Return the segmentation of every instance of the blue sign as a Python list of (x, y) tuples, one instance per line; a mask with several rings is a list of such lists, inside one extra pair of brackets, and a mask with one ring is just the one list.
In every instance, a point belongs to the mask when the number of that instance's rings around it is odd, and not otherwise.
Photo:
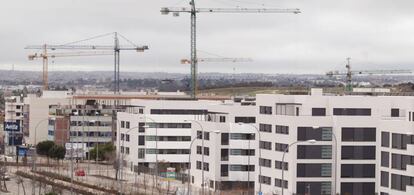
[(20, 131), (20, 123), (12, 122), (4, 122), (4, 131)]
[(25, 147), (18, 147), (18, 156), (26, 156), (27, 152), (27, 148)]

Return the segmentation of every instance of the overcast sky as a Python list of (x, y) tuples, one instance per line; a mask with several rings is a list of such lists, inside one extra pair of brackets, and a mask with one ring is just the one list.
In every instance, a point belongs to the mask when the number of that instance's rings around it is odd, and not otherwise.
[[(197, 0), (197, 7), (215, 7), (232, 8), (236, 7), (283, 8), (300, 8), (303, 13), (298, 15), (290, 14), (234, 14), (200, 13), (198, 19), (198, 50), (204, 51), (226, 57), (251, 57), (254, 62), (242, 63), (199, 63), (199, 72), (233, 72), (234, 67), (236, 73), (246, 72), (269, 73), (321, 73), (333, 69), (343, 70), (346, 57), (352, 57), (353, 69), (412, 69), (414, 62), (414, 2), (409, 0), (237, 0)], [(188, 0), (15, 0), (7, 1), (3, 0), (0, 7), (0, 69), (11, 69), (13, 63), (16, 70), (41, 70), (41, 60), (27, 61), (27, 54), (38, 51), (23, 50), (26, 45), (39, 44), (61, 44), (86, 38), (105, 33), (117, 31), (135, 43), (148, 45), (150, 50), (140, 53), (126, 51), (121, 53), (121, 71), (143, 71), (147, 72), (160, 71), (188, 73), (189, 65), (180, 64), (180, 59), (190, 57), (190, 18), (188, 14), (183, 14), (179, 17), (160, 15), (160, 7), (188, 7)], [(50, 61), (50, 70), (113, 70), (113, 59), (110, 55), (105, 57), (57, 58)], [(111, 36), (93, 43), (108, 44), (112, 43)], [(199, 57), (214, 57), (206, 52), (199, 52)]]

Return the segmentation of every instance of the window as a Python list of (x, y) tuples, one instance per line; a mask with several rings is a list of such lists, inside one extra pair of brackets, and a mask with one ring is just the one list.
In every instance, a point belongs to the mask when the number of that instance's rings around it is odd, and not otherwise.
[(391, 117), (399, 117), (399, 116), (400, 112), (399, 114), (400, 110), (397, 108), (392, 108), (391, 111)]
[(210, 133), (208, 132), (204, 132), (204, 140), (210, 140)]
[(228, 161), (229, 159), (229, 149), (221, 149), (221, 161)]
[(341, 156), (343, 160), (375, 160), (376, 155), (376, 151), (375, 146), (342, 146)]
[(369, 108), (334, 108), (333, 110), (333, 114), (339, 116), (371, 116), (371, 109)]
[(202, 162), (200, 161), (196, 161), (196, 169), (201, 170)]
[(389, 173), (384, 171), (381, 171), (381, 179), (380, 183), (381, 181), (381, 186), (384, 187), (389, 187)]
[[(275, 178), (275, 186), (280, 187), (282, 187), (282, 180), (280, 179)], [(288, 181), (284, 180), (283, 181), (283, 188), (287, 189), (288, 187)]]
[(275, 151), (285, 152), (283, 151), (287, 150), (285, 151), (288, 152), (288, 144), (276, 143), (275, 144)]
[(209, 171), (209, 163), (204, 162), (203, 167), (204, 172), (205, 171)]
[(138, 148), (138, 158), (140, 159), (144, 159), (145, 157), (145, 149), (143, 148)]
[(209, 147), (204, 147), (204, 155), (209, 156), (210, 152), (209, 154)]
[(202, 146), (197, 146), (196, 149), (197, 147), (196, 152), (198, 154), (202, 154)]
[(254, 140), (255, 138), (255, 134), (251, 133), (231, 133), (230, 135), (230, 139), (233, 140)]
[(121, 128), (125, 128), (125, 121), (121, 121)]
[(220, 123), (225, 123), (226, 121), (226, 117), (224, 116), (220, 116), (219, 119)]
[(235, 119), (235, 123), (256, 123), (256, 118), (254, 117), (237, 117), (236, 115)]
[(253, 165), (230, 165), (230, 171), (241, 171), (245, 172), (249, 171), (250, 172), (255, 171), (255, 166)]
[(259, 106), (259, 110), (260, 114), (266, 114), (271, 115), (272, 113), (272, 107), (268, 106)]
[(250, 156), (254, 156), (255, 154), (255, 150), (253, 149), (230, 149), (230, 155), (235, 155)]
[(126, 121), (125, 128), (129, 129), (130, 127), (130, 122), (128, 121)]
[(331, 182), (297, 182), (296, 189), (297, 189), (296, 192), (297, 195), (331, 195)]
[(269, 185), (271, 185), (271, 177), (263, 176), (264, 175), (259, 175), (259, 183)]
[(387, 152), (381, 151), (381, 166), (384, 167), (389, 167), (389, 152)]
[(124, 135), (126, 136), (125, 139), (125, 141), (129, 142), (130, 140), (130, 135), (128, 134)]
[(375, 195), (376, 193), (375, 186), (375, 182), (360, 182), (356, 183), (350, 182), (342, 182), (341, 185), (341, 194), (346, 195), (348, 194), (353, 195)]
[(392, 148), (399, 149), (407, 149), (407, 144), (414, 144), (414, 136), (412, 135), (406, 135), (402, 134), (392, 133)]
[(281, 163), (283, 162), (281, 161), (277, 161), (276, 159), (275, 163), (275, 167), (276, 169), (280, 169), (280, 171), (283, 167), (284, 170), (288, 170), (288, 163), (286, 162)]
[(262, 158), (260, 158), (259, 161), (259, 166), (267, 167), (270, 168), (271, 166), (271, 160)]
[(145, 136), (141, 135), (143, 136), (139, 135), (141, 136), (138, 136), (138, 145), (140, 146), (144, 146), (145, 144)]
[(414, 177), (404, 176), (403, 175), (391, 174), (391, 188), (397, 190), (402, 191), (406, 191), (406, 186), (409, 185), (414, 185)]
[(121, 138), (119, 139), (124, 140), (125, 136), (125, 134), (121, 133)]
[(221, 167), (221, 176), (223, 177), (227, 177), (229, 173), (229, 166), (226, 164), (222, 164)]
[(341, 167), (341, 178), (375, 178), (375, 164), (342, 164)]
[(326, 116), (326, 108), (312, 108), (312, 116)]
[(150, 112), (151, 114), (168, 115), (202, 115), (207, 114), (208, 111), (206, 110), (200, 110), (182, 109), (151, 109)]
[(141, 132), (139, 133), (144, 132), (145, 132), (145, 123), (138, 123), (139, 129), (138, 127), (138, 132)]
[(202, 139), (203, 136), (202, 131), (197, 131), (197, 136), (196, 134), (197, 138), (198, 139)]
[(289, 126), (277, 125), (275, 127), (276, 129), (275, 133), (278, 134), (289, 134)]
[(376, 128), (357, 128), (347, 127), (343, 127), (342, 130), (342, 141), (350, 141), (354, 142), (358, 141), (369, 142), (375, 142), (376, 140)]
[(221, 133), (221, 145), (229, 145), (229, 133)]
[(272, 143), (270, 142), (264, 141), (260, 141), (259, 146), (260, 149), (272, 150)]
[(297, 109), (296, 111), (295, 107), (296, 105), (300, 105), (298, 104), (282, 103), (277, 103), (276, 106), (276, 115), (280, 115), (297, 116), (299, 114)]
[(320, 127), (316, 128), (312, 127), (299, 127), (297, 128), (298, 132), (298, 141), (304, 141), (314, 139), (318, 141), (331, 141), (332, 139), (332, 128), (330, 127)]
[(297, 146), (297, 158), (300, 159), (331, 159), (332, 157), (332, 146), (328, 145), (301, 145)]
[(397, 154), (392, 154), (391, 161), (391, 166), (393, 169), (402, 170), (407, 170), (407, 165), (414, 165), (414, 156), (405, 155)]
[(130, 152), (130, 148), (129, 147), (125, 147), (126, 151), (126, 154), (129, 154)]
[(297, 164), (297, 177), (331, 177), (331, 170), (332, 172), (331, 164), (323, 163), (325, 164)]
[(390, 145), (390, 133), (388, 132), (381, 132), (381, 146), (384, 147), (389, 147)]
[(266, 132), (271, 133), (272, 131), (272, 125), (270, 124), (264, 124), (260, 123), (259, 126), (259, 131), (264, 132)]

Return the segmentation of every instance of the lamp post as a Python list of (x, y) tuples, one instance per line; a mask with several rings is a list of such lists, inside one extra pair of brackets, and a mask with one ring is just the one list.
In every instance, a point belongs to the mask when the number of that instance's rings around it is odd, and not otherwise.
[[(255, 126), (249, 123), (237, 123), (240, 125), (247, 125), (251, 126), (255, 129), (258, 136), (258, 158), (257, 162), (260, 163), (261, 153), (260, 142), (261, 140), (260, 133), (259, 129)], [(261, 174), (261, 167), (259, 163), (259, 178)], [(259, 193), (261, 193), (261, 182), (259, 182)], [(250, 186), (250, 181), (248, 180), (248, 190)], [(249, 147), (250, 145), (250, 138), (249, 140)], [(249, 160), (249, 167), (250, 165), (250, 158)], [(249, 179), (251, 178), (247, 178)], [(248, 173), (249, 175), (249, 172)]]
[[(188, 171), (187, 183), (188, 181), (187, 191), (187, 195), (190, 195), (191, 187), (190, 183), (191, 177), (191, 152), (192, 146), (196, 139), (200, 138), (196, 133), (196, 137), (191, 141), (189, 148), (189, 153), (188, 160), (189, 164)], [(221, 132), (219, 131), (214, 131), (212, 132), (218, 134)], [(203, 160), (202, 171), (204, 168), (204, 162)], [(202, 154), (204, 154), (204, 147), (202, 150)], [(204, 178), (202, 179), (203, 181), (201, 182), (204, 182)], [(202, 136), (201, 136), (202, 139), (204, 137)], [(209, 130), (208, 132), (210, 132)]]
[[(333, 129), (331, 129), (331, 136), (334, 140), (335, 142), (335, 146), (333, 160), (333, 164), (334, 168), (332, 172), (334, 173), (332, 175), (333, 179), (333, 183), (334, 181), (333, 188), (331, 194), (334, 195), (336, 194), (337, 184), (337, 150), (337, 145), (338, 141)], [(312, 128), (315, 130), (321, 128), (318, 126), (313, 126)]]
[[(156, 177), (156, 185), (158, 188), (158, 174), (159, 176), (158, 169), (158, 152), (159, 154), (158, 149), (158, 125), (155, 120), (147, 116), (143, 117), (139, 117), (139, 119), (144, 119), (144, 120), (146, 124), (146, 119), (148, 119), (152, 121), (154, 123), (155, 127), (155, 143), (156, 151), (155, 155), (156, 159), (155, 171)], [(149, 125), (145, 125), (144, 128), (149, 128)]]
[[(199, 126), (202, 131), (201, 135), (202, 141), (202, 186), (201, 184), (202, 190), (202, 195), (204, 195), (204, 141), (205, 137), (204, 134), (204, 130), (200, 122), (199, 122), (195, 120), (184, 120), (184, 122), (193, 122), (199, 125)], [(197, 135), (197, 133), (195, 134)], [(195, 136), (197, 137), (199, 136)]]
[[(37, 158), (37, 150), (36, 145), (37, 147), (36, 139), (37, 133), (37, 129), (41, 123), (45, 121), (49, 121), (49, 118), (45, 119), (43, 119), (38, 122), (35, 127), (34, 136), (34, 144), (32, 145), (36, 146), (34, 148), (34, 152), (33, 157), (34, 157), (32, 161), (32, 171), (35, 171), (36, 169), (36, 164), (35, 162)], [(35, 180), (32, 180), (32, 186), (33, 184), (32, 191), (32, 195), (35, 195)]]
[[(119, 172), (120, 170), (120, 176), (118, 182), (119, 180), (120, 191), (120, 195), (124, 194), (123, 193), (123, 187), (122, 182), (123, 172), (122, 174), (123, 166), (123, 162), (122, 162), (124, 158), (125, 149), (124, 144), (126, 138), (126, 134), (128, 134), (131, 130), (139, 128), (139, 126), (134, 126), (136, 127), (129, 128), (124, 134), (124, 138), (123, 136), (121, 148), (123, 148), (123, 150), (122, 155), (119, 155), (123, 157), (122, 158), (118, 158), (118, 166), (120, 167)], [(121, 149), (119, 150), (120, 152), (121, 154)], [(122, 136), (119, 137), (122, 138)]]
[(307, 142), (312, 144), (316, 143), (316, 140), (312, 139), (311, 140), (301, 141), (297, 141), (292, 143), (288, 145), (289, 146), (285, 148), (284, 151), (282, 158), (282, 176), (281, 183), (282, 195), (284, 195), (284, 170), (285, 168), (284, 163), (285, 163), (284, 161), (285, 155), (289, 148), (294, 145), (300, 143), (302, 143)]

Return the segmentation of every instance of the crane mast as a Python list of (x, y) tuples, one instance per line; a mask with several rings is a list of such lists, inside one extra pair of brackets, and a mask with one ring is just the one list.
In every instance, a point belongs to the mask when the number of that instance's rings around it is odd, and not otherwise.
[[(149, 49), (149, 47), (145, 45), (141, 46), (136, 45), (115, 31), (114, 33), (110, 33), (83, 40), (61, 45), (30, 45), (24, 48), (27, 49), (42, 49), (44, 53), (39, 56), (43, 56), (43, 82), (44, 84), (43, 89), (46, 90), (48, 89), (48, 58), (53, 56), (48, 55), (48, 50), (69, 50), (92, 51), (97, 51), (95, 55), (114, 55), (114, 85), (113, 89), (115, 94), (119, 93), (120, 89), (120, 50), (129, 50), (133, 51), (142, 52)], [(86, 41), (105, 36), (114, 34), (114, 45), (92, 45), (74, 44)], [(120, 45), (119, 37), (123, 38), (131, 44), (131, 46), (126, 46)], [(60, 54), (59, 57), (63, 56), (67, 57), (71, 54), (65, 53), (67, 54)], [(87, 54), (84, 55), (80, 54), (73, 54), (73, 56), (86, 56)]]
[(335, 71), (330, 71), (325, 74), (330, 77), (337, 76), (346, 76), (346, 82), (345, 91), (350, 92), (351, 92), (353, 88), (352, 83), (352, 79), (353, 75), (361, 75), (365, 74), (367, 75), (371, 75), (378, 74), (376, 75), (396, 74), (409, 74), (413, 72), (410, 70), (401, 69), (391, 70), (353, 70), (351, 69), (351, 65), (350, 60), (352, 59), (348, 57), (346, 60), (347, 60), (347, 64), (345, 65), (346, 71), (347, 72)]
[(164, 7), (166, 8), (161, 8), (161, 14), (166, 15), (171, 13), (175, 16), (179, 16), (180, 13), (190, 13), (191, 17), (191, 60), (190, 58), (191, 66), (191, 98), (196, 99), (197, 91), (197, 70), (198, 66), (197, 59), (197, 54), (196, 27), (197, 13), (292, 13), (297, 14), (301, 13), (299, 9), (277, 9), (255, 8), (196, 8), (195, 1), (191, 0), (190, 3), (190, 8), (175, 8), (177, 7), (170, 8)]

